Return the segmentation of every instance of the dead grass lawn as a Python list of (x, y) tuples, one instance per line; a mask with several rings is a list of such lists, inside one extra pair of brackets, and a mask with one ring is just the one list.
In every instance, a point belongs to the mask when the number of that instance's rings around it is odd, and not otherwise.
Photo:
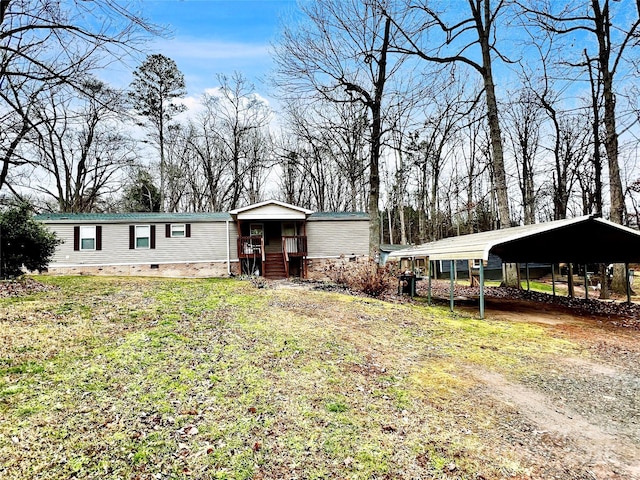
[[(623, 458), (611, 468), (573, 461), (565, 466), (542, 448), (543, 439), (522, 429), (536, 427), (503, 398), (509, 382), (543, 382), (559, 358), (576, 360), (566, 364), (576, 369), (595, 358), (588, 348), (549, 326), (494, 320), (481, 321), (450, 313), (444, 308), (392, 303), (300, 288), (255, 288), (251, 283), (231, 280), (175, 280), (72, 277), (49, 277), (41, 280), (58, 288), (24, 297), (0, 299), (0, 478), (7, 479), (117, 478), (138, 479), (190, 478), (207, 479), (345, 478), (442, 479), (547, 478), (612, 478), (597, 475), (632, 471)], [(499, 395), (491, 395), (489, 379), (500, 378)], [(628, 441), (637, 442), (632, 429), (621, 433)]]

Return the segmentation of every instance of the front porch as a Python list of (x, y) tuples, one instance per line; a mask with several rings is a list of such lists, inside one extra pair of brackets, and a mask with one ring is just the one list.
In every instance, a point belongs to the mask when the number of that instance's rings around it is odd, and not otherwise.
[(261, 276), (272, 279), (295, 277), (306, 278), (307, 237), (303, 235), (284, 235), (267, 237), (263, 235), (240, 235), (238, 239), (238, 256), (240, 261), (242, 274)]
[(292, 276), (305, 278), (307, 274), (307, 260), (308, 250), (307, 246), (306, 225), (307, 218), (312, 211), (277, 201), (272, 200), (231, 211), (232, 218), (236, 221), (238, 234), (237, 252), (240, 263), (240, 270), (242, 274), (261, 276), (272, 279), (287, 278)]

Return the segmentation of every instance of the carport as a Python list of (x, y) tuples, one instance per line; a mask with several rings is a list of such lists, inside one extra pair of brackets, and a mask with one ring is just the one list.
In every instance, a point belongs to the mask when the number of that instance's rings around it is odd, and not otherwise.
[[(592, 215), (575, 218), (465, 235), (445, 239), (395, 251), (389, 254), (390, 259), (410, 258), (425, 258), (429, 266), (428, 283), (429, 303), (431, 299), (431, 261), (451, 261), (450, 278), (450, 303), (452, 311), (454, 306), (454, 261), (459, 260), (472, 260), (478, 263), (480, 294), (480, 317), (484, 318), (485, 303), (484, 296), (484, 267), (490, 253), (499, 256), (504, 263), (528, 264), (533, 262), (553, 264), (560, 263), (580, 264), (621, 263), (625, 264), (628, 278), (629, 263), (640, 262), (640, 232)], [(630, 301), (630, 286), (627, 284), (627, 300)]]

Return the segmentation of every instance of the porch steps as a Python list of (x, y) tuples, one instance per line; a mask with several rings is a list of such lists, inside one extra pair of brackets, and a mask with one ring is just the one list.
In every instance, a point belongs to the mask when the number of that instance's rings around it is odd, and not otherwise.
[(263, 267), (263, 276), (268, 279), (282, 279), (286, 278), (286, 271), (284, 265), (284, 258), (282, 253), (266, 253), (265, 260)]

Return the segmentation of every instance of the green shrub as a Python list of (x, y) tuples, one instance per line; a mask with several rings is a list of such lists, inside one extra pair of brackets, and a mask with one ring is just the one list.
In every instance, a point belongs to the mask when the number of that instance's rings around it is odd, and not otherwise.
[(47, 230), (45, 226), (33, 219), (31, 209), (28, 205), (24, 204), (17, 207), (12, 208), (0, 214), (0, 277), (5, 278), (17, 277), (23, 274), (23, 268), (32, 271), (41, 271), (45, 269), (57, 246), (61, 241), (56, 239), (55, 235)]

